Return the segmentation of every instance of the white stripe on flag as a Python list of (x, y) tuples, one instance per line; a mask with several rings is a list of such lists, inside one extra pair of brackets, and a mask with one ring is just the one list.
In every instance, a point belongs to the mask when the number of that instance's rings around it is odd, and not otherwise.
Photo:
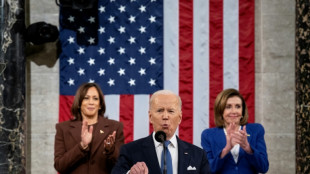
[(105, 95), (106, 111), (106, 115), (107, 115), (109, 119), (111, 119), (119, 121), (119, 117), (120, 113), (119, 111), (120, 105), (120, 99), (119, 95)]
[[(164, 89), (167, 89), (172, 91), (177, 94), (179, 93), (179, 19), (179, 1), (177, 0), (165, 0), (164, 3)], [(178, 136), (178, 130), (177, 128), (176, 133)]]
[(223, 19), (224, 17), (223, 24), (223, 45), (223, 72), (224, 76), (223, 83), (223, 89), (232, 88), (238, 89), (239, 83), (239, 68), (238, 64), (239, 58), (239, 50), (238, 52), (239, 44), (239, 11), (238, 4), (239, 0), (224, 0), (223, 3)]
[(194, 94), (193, 99), (194, 97), (193, 108), (194, 106), (193, 113), (193, 144), (197, 145), (197, 146), (201, 147), (201, 134), (203, 130), (209, 127), (209, 1), (194, 1), (194, 33), (194, 51)]
[(177, 0), (165, 0), (164, 3), (164, 89), (167, 89), (172, 91), (178, 95), (179, 89), (178, 85), (179, 83), (179, 45), (178, 41), (179, 35), (179, 21), (178, 23), (179, 15), (179, 1)]
[(149, 120), (148, 115), (149, 105), (149, 101), (150, 95), (135, 95), (134, 98), (134, 128), (133, 130), (134, 140), (144, 137), (148, 136), (149, 134)]

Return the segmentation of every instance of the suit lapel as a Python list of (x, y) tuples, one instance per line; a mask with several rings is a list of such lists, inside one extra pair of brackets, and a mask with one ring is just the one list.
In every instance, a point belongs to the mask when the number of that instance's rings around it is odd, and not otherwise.
[(183, 142), (177, 137), (178, 147), (178, 153), (179, 157), (178, 158), (178, 174), (183, 174), (185, 170), (186, 171), (187, 171), (187, 167), (189, 167), (190, 163), (190, 152), (188, 151), (189, 149), (188, 150), (188, 145)]
[(223, 149), (225, 147), (226, 143), (226, 138), (223, 128), (216, 128), (216, 131), (214, 133), (216, 134), (212, 137), (214, 137), (214, 142), (216, 142), (218, 150), (219, 149)]
[(91, 153), (94, 154), (101, 144), (103, 147), (103, 142), (108, 136), (110, 132), (109, 131), (109, 126), (106, 120), (107, 119), (100, 116), (98, 118), (97, 126), (96, 124), (96, 129), (93, 130), (93, 135), (92, 146)]
[(80, 121), (73, 121), (71, 122), (70, 123), (70, 130), (69, 130), (71, 135), (76, 142), (79, 143), (81, 140), (81, 132), (82, 122)]
[(146, 164), (150, 164), (148, 166), (150, 173), (157, 173), (155, 174), (161, 173), (161, 171), (160, 166), (158, 161), (157, 156), (153, 139), (152, 134), (145, 139), (145, 140), (142, 146), (143, 146), (143, 154), (146, 158)]

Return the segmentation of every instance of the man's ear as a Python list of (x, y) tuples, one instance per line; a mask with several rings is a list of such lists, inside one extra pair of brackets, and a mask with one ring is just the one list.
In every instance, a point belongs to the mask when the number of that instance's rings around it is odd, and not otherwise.
[(150, 111), (148, 111), (149, 119), (149, 121), (152, 125), (153, 119), (152, 121), (152, 116)]
[(179, 125), (182, 121), (182, 111), (180, 111), (180, 117), (179, 115), (180, 120), (179, 121)]

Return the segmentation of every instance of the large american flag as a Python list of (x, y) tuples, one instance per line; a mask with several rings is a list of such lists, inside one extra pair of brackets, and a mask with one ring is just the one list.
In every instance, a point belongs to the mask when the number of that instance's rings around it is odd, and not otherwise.
[(76, 10), (60, 7), (60, 41), (62, 50), (60, 56), (60, 98), (59, 121), (69, 120), (70, 116), (70, 109), (74, 95), (79, 85), (85, 82), (94, 82), (99, 83), (104, 93), (107, 107), (106, 115), (110, 118), (123, 122), (126, 143), (146, 136), (153, 131), (148, 119), (148, 106), (150, 95), (160, 89), (169, 89), (180, 95), (183, 103), (183, 118), (177, 132), (180, 138), (186, 141), (200, 146), (200, 135), (203, 130), (210, 127), (214, 127), (213, 106), (216, 95), (222, 90), (228, 88), (238, 88), (245, 98), (249, 109), (250, 118), (248, 122), (254, 122), (255, 77), (254, 58), (254, 0), (116, 0), (98, 0), (98, 4), (93, 9)]

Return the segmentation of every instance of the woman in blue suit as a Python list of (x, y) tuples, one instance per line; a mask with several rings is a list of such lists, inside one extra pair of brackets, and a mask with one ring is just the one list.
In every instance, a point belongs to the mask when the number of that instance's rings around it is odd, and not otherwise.
[(204, 130), (201, 136), (201, 144), (207, 155), (212, 173), (225, 174), (232, 174), (236, 173), (247, 174), (265, 173), (268, 171), (269, 165), (264, 137), (265, 132), (263, 126), (257, 123), (247, 123), (248, 115), (247, 107), (244, 99), (238, 90), (233, 89), (225, 89), (217, 97), (215, 101), (214, 109), (215, 123), (217, 127)]

